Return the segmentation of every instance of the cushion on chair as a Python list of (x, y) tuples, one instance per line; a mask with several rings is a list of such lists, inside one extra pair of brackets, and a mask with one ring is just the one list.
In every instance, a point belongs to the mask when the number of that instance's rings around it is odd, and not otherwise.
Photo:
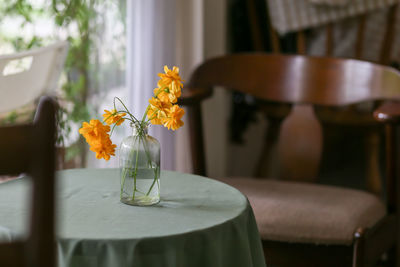
[(325, 244), (339, 244), (348, 245), (353, 242), (353, 235), (357, 228), (367, 228), (376, 224), (386, 213), (384, 204), (375, 196), (366, 192), (351, 189), (321, 185), (248, 178), (225, 178), (219, 180), (231, 185), (247, 196), (254, 211), (261, 238), (265, 240), (306, 243)]

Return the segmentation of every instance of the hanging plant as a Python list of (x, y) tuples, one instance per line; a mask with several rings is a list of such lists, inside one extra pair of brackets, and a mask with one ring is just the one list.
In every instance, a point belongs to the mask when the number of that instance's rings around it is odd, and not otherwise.
[[(93, 81), (92, 72), (93, 66), (90, 52), (93, 45), (93, 39), (97, 30), (97, 26), (93, 22), (98, 14), (96, 14), (95, 6), (106, 2), (106, 0), (48, 0), (44, 2), (42, 6), (32, 5), (30, 0), (0, 0), (0, 20), (3, 21), (8, 18), (12, 18), (23, 21), (20, 25), (21, 29), (34, 24), (36, 19), (41, 17), (50, 18), (54, 23), (58, 29), (63, 29), (67, 34), (67, 39), (69, 42), (69, 49), (64, 68), (65, 77), (65, 81), (62, 85), (59, 100), (60, 106), (58, 118), (59, 135), (57, 141), (60, 146), (64, 146), (65, 141), (65, 137), (71, 133), (71, 123), (77, 124), (89, 119), (91, 107), (87, 103), (88, 98), (93, 91), (91, 81)], [(31, 38), (27, 38), (26, 35), (6, 36), (0, 33), (0, 39), (2, 44), (11, 44), (15, 51), (20, 51), (42, 46), (51, 42), (55, 39), (54, 36), (44, 37), (40, 37), (35, 35)], [(86, 148), (84, 145), (84, 141), (81, 137), (76, 143), (68, 147), (65, 154), (65, 160), (67, 161), (79, 155), (79, 165), (85, 166), (86, 152)], [(3, 118), (3, 122), (15, 122), (19, 116), (17, 112), (12, 112), (5, 118)]]

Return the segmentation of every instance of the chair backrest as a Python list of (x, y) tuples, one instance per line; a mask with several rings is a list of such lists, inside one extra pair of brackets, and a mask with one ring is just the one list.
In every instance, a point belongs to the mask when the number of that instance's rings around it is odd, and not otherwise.
[(68, 43), (65, 41), (61, 41), (46, 47), (31, 50), (9, 55), (0, 56), (0, 99), (2, 99), (0, 107), (0, 113), (4, 112), (8, 112), (28, 104), (39, 98), (41, 95), (51, 93), (56, 87), (64, 63), (68, 48)]
[(358, 60), (317, 57), (256, 53), (254, 54), (236, 54), (208, 60), (197, 68), (192, 75), (188, 87), (193, 88), (207, 88), (215, 86), (221, 86), (252, 95), (261, 100), (295, 104), (308, 104), (326, 106), (342, 106), (367, 101), (400, 98), (400, 89), (399, 71), (392, 68)]
[(202, 100), (211, 95), (213, 86), (218, 86), (252, 95), (261, 102), (277, 105), (284, 107), (283, 116), (288, 115), (292, 105), (301, 104), (310, 104), (314, 106), (343, 106), (368, 101), (389, 100), (400, 100), (400, 72), (392, 68), (368, 62), (355, 60), (320, 57), (311, 57), (305, 56), (258, 53), (254, 54), (235, 54), (212, 59), (201, 64), (193, 73), (183, 93), (181, 104), (188, 106), (189, 123), (194, 173), (206, 175), (203, 140), (201, 110), (200, 105)]
[[(394, 1), (346, 1), (345, 5), (339, 7), (334, 5), (332, 0), (321, 1), (267, 0), (270, 11), (266, 22), (268, 26), (264, 32), (256, 5), (257, 0), (248, 0), (247, 4), (254, 49), (263, 52), (268, 45), (261, 40), (269, 39), (269, 44), (273, 53), (286, 53), (288, 44), (292, 52), (302, 55), (309, 53), (324, 55), (328, 57), (337, 56), (343, 56), (358, 59), (368, 59), (380, 64), (387, 65), (391, 63), (393, 53), (398, 51), (396, 33), (400, 28), (396, 27), (399, 23), (400, 5)], [(315, 115), (324, 117), (324, 122), (333, 124), (337, 123), (337, 117), (344, 117), (348, 120), (363, 122), (365, 118), (373, 123), (371, 119), (355, 107), (350, 107), (340, 115), (332, 113), (325, 109), (319, 110), (317, 115), (308, 105), (294, 106), (290, 117), (286, 119), (285, 124), (276, 138), (270, 137), (270, 142), (277, 143), (281, 153), (281, 178), (308, 181), (316, 181), (321, 160), (322, 138), (321, 130), (316, 130), (320, 126), (316, 120)], [(373, 192), (377, 193), (381, 191), (379, 172), (376, 172), (379, 154), (375, 152), (368, 157), (370, 168), (365, 172), (368, 188)], [(366, 149), (377, 150), (371, 143), (379, 143), (378, 127), (371, 128), (365, 131), (364, 138), (369, 140)], [(292, 141), (286, 137), (296, 131), (302, 133), (300, 137), (303, 141), (303, 146), (288, 148)], [(291, 172), (299, 161), (295, 160), (302, 150), (306, 143), (310, 153), (303, 157), (302, 170)], [(272, 174), (262, 164), (258, 164), (257, 175), (264, 176)], [(282, 33), (283, 25), (292, 32), (291, 38), (279, 38), (278, 31)], [(268, 118), (270, 136), (278, 134), (275, 129), (275, 123)], [(330, 3), (330, 5), (315, 5), (315, 2), (320, 2)], [(283, 174), (282, 170), (289, 170), (289, 172)], [(383, 7), (388, 7), (386, 14)], [(367, 105), (360, 109), (366, 110)], [(337, 127), (332, 131), (339, 131)], [(355, 86), (353, 90), (359, 90)], [(290, 40), (294, 44), (289, 44)], [(270, 38), (261, 38), (267, 36)], [(351, 20), (342, 19), (347, 18)]]
[(55, 118), (56, 106), (54, 100), (48, 97), (41, 97), (35, 117), (34, 123), (30, 125), (21, 125), (1, 127), (0, 132), (0, 175), (26, 173), (32, 178), (32, 188), (30, 220), (30, 228), (27, 240), (21, 241), (14, 241), (10, 243), (0, 243), (0, 266), (54, 267), (56, 262), (56, 251), (54, 219), (54, 215), (55, 199), (54, 194), (55, 182), (54, 178), (55, 166), (55, 151), (54, 149), (56, 133)]

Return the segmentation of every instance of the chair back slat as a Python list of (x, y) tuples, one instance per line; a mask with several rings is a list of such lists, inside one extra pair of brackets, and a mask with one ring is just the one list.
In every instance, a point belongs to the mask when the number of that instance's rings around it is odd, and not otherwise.
[(325, 56), (331, 57), (332, 56), (333, 56), (334, 38), (334, 27), (332, 23), (329, 23), (326, 27), (326, 35), (325, 52)]
[(27, 256), (37, 262), (50, 264), (55, 262), (55, 227), (54, 223), (55, 217), (55, 200), (54, 196), (55, 180), (55, 168), (56, 164), (55, 159), (56, 121), (55, 122), (56, 107), (54, 103), (50, 101), (42, 101), (39, 105), (38, 110), (35, 116), (32, 140), (34, 140), (33, 149), (35, 152), (32, 156), (30, 167), (30, 171), (33, 177), (33, 191), (31, 203), (31, 207), (30, 236), (28, 240), (28, 244), (30, 248)]
[(297, 53), (301, 55), (307, 54), (306, 53), (306, 39), (304, 31), (300, 31), (296, 33), (296, 37), (297, 43), (296, 41)]
[(252, 33), (251, 35), (253, 40), (252, 39), (253, 47), (254, 51), (262, 51), (264, 50), (262, 38), (262, 34), (260, 29), (258, 26), (259, 23), (257, 14), (255, 13), (257, 12), (255, 0), (249, 0), (247, 1), (246, 1), (249, 19), (249, 21), (251, 25), (250, 29)]
[(381, 45), (381, 51), (380, 56), (379, 63), (385, 65), (389, 65), (390, 63), (390, 58), (392, 50), (395, 32), (395, 25), (397, 10), (399, 4), (397, 4), (390, 7), (387, 17), (387, 19), (385, 27), (385, 33), (382, 44)]
[(357, 59), (361, 59), (363, 54), (363, 47), (365, 32), (366, 19), (366, 15), (364, 14), (359, 17), (359, 21), (358, 22), (356, 40), (354, 50), (354, 58)]
[(55, 167), (55, 137), (56, 129), (55, 118), (56, 106), (53, 100), (48, 97), (42, 97), (39, 104), (35, 118), (34, 124), (5, 127), (0, 127), (0, 169), (0, 174), (14, 174), (22, 172), (26, 172), (32, 179), (32, 184), (33, 188), (30, 203), (31, 207), (30, 212), (30, 225), (29, 234), (27, 240), (8, 243), (0, 244), (0, 266), (37, 267), (51, 267), (55, 266), (56, 260), (55, 231), (54, 226), (55, 192), (55, 179), (54, 175)]
[(272, 48), (272, 52), (275, 53), (280, 53), (281, 51), (280, 47), (280, 43), (278, 33), (274, 30), (270, 24), (269, 25), (269, 29), (271, 41)]

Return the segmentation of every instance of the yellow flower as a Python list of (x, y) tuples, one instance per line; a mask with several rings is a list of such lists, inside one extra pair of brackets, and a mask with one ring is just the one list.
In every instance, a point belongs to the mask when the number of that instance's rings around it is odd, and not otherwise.
[(177, 102), (177, 98), (181, 96), (181, 89), (183, 85), (182, 82), (183, 81), (179, 75), (179, 68), (174, 66), (172, 70), (171, 70), (166, 66), (164, 66), (164, 74), (159, 72), (158, 76), (161, 78), (158, 83), (158, 86), (157, 93), (155, 89), (155, 94), (161, 101), (166, 102), (170, 101), (171, 103), (175, 103)]
[(161, 84), (165, 86), (171, 88), (169, 89), (173, 91), (176, 92), (183, 86), (182, 81), (183, 81), (179, 75), (179, 68), (175, 66), (174, 66), (172, 70), (171, 70), (166, 66), (164, 66), (164, 70), (165, 74), (161, 73), (158, 74), (158, 75), (161, 79), (160, 78), (159, 84)]
[(168, 110), (167, 117), (163, 118), (162, 121), (163, 125), (169, 129), (176, 130), (185, 124), (183, 122), (181, 119), (185, 112), (184, 111), (184, 110), (177, 105), (174, 105)]
[(118, 126), (123, 123), (124, 119), (122, 118), (127, 114), (125, 113), (117, 113), (117, 110), (115, 109), (110, 110), (112, 111), (104, 110), (105, 113), (103, 115), (104, 119), (103, 120), (106, 124), (110, 125), (114, 123)]
[(155, 88), (154, 91), (154, 95), (161, 101), (165, 103), (176, 103), (179, 96), (173, 92), (169, 90), (170, 89), (166, 87), (163, 89), (159, 88)]
[(90, 144), (95, 141), (101, 138), (101, 137), (105, 137), (110, 130), (110, 126), (103, 125), (100, 121), (96, 119), (89, 120), (91, 121), (89, 122), (91, 123), (83, 122), (82, 126), (79, 130), (79, 133), (83, 135), (88, 143)]
[(163, 102), (156, 98), (152, 97), (149, 101), (150, 105), (148, 110), (147, 115), (151, 123), (155, 125), (158, 124), (162, 124), (161, 119), (167, 116), (167, 111), (171, 108), (172, 104), (168, 102)]
[(90, 150), (96, 153), (96, 158), (99, 159), (103, 158), (107, 161), (109, 160), (111, 155), (115, 157), (115, 151), (116, 145), (112, 143), (108, 134), (106, 135), (108, 136), (100, 138), (91, 143)]
[(90, 120), (90, 123), (84, 122), (83, 121), (82, 128), (79, 129), (79, 133), (83, 135), (90, 146), (90, 150), (96, 153), (96, 158), (103, 158), (108, 161), (111, 155), (115, 156), (115, 149), (116, 145), (112, 144), (110, 137), (108, 133), (110, 130), (110, 126), (104, 125), (98, 120), (94, 120)]

